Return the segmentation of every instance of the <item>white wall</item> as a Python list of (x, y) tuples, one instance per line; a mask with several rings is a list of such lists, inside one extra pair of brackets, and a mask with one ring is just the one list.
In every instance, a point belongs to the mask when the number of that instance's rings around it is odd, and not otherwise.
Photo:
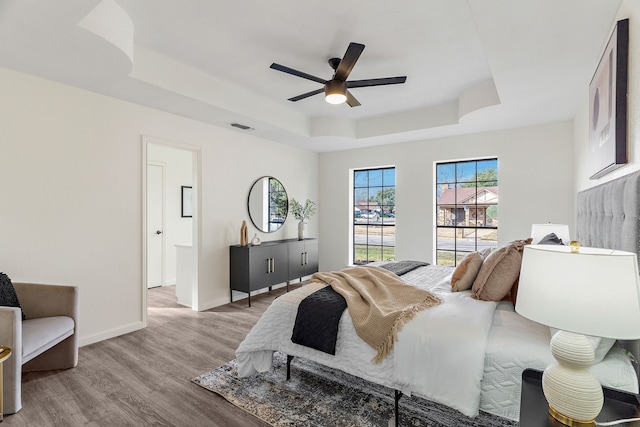
[[(620, 8), (616, 21), (629, 18), (629, 42), (628, 97), (627, 106), (628, 110), (627, 141), (627, 148), (628, 164), (596, 180), (589, 180), (590, 173), (588, 169), (589, 139), (589, 122), (588, 118), (589, 104), (589, 87), (585, 84), (584, 93), (584, 101), (574, 121), (574, 133), (575, 169), (574, 176), (576, 192), (584, 190), (630, 173), (640, 169), (640, 50), (640, 3), (636, 0), (625, 0)], [(603, 51), (608, 39), (601, 42)], [(597, 66), (597, 62), (593, 64), (594, 72)]]
[(573, 232), (572, 133), (572, 122), (563, 122), (524, 128), (390, 145), (356, 150), (320, 154), (320, 177), (321, 181), (320, 202), (320, 270), (333, 270), (342, 268), (349, 263), (349, 237), (351, 233), (349, 189), (350, 169), (394, 165), (396, 169), (396, 259), (412, 259), (433, 262), (434, 230), (434, 162), (475, 158), (498, 157), (499, 199), (499, 243), (529, 237), (532, 223), (549, 222), (569, 224)]
[(165, 191), (164, 198), (165, 202), (164, 219), (165, 227), (163, 231), (164, 239), (164, 285), (174, 285), (176, 281), (176, 244), (192, 245), (192, 230), (193, 226), (192, 217), (181, 217), (181, 186), (192, 186), (193, 167), (192, 162), (192, 152), (160, 143), (148, 143), (147, 148), (147, 160), (162, 163), (164, 167), (165, 179)]
[[(86, 344), (140, 328), (143, 320), (142, 303), (142, 134), (200, 147), (202, 177), (199, 187), (202, 202), (199, 207), (200, 233), (199, 307), (204, 307), (227, 303), (229, 298), (228, 246), (239, 243), (239, 231), (242, 220), (248, 220), (250, 236), (256, 231), (250, 223), (246, 207), (249, 187), (259, 176), (272, 175), (280, 179), (291, 197), (318, 199), (318, 155), (310, 152), (118, 100), (10, 70), (0, 68), (0, 195), (0, 268), (14, 280), (78, 285), (80, 289), (80, 343)], [(268, 235), (258, 233), (263, 240), (297, 237), (297, 224), (289, 218), (281, 231)], [(311, 221), (309, 235), (317, 235), (318, 226)]]

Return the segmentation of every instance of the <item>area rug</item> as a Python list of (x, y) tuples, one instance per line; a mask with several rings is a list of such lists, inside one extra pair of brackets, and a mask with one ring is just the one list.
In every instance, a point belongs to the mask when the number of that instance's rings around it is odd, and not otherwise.
[[(194, 383), (218, 394), (231, 403), (274, 426), (346, 426), (371, 427), (387, 426), (394, 413), (394, 390), (387, 388), (301, 358), (294, 358), (291, 367), (291, 379), (286, 382), (286, 356), (276, 351), (274, 358), (274, 370), (248, 378), (239, 379), (237, 375), (236, 359), (212, 371), (193, 379)], [(400, 426), (425, 427), (505, 427), (518, 426), (517, 422), (481, 412), (479, 416), (470, 418), (453, 409), (414, 396), (400, 398)]]

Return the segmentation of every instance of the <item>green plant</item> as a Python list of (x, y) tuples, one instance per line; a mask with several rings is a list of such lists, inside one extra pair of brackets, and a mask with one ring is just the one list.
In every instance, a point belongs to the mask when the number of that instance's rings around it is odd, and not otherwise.
[(291, 211), (295, 218), (300, 221), (304, 221), (312, 216), (316, 213), (316, 204), (308, 199), (305, 202), (303, 207), (296, 199), (292, 198), (290, 204)]

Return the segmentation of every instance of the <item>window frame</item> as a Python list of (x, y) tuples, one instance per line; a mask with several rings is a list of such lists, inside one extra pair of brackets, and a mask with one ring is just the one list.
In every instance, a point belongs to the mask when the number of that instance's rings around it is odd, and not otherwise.
[[(436, 162), (434, 169), (435, 174), (434, 213), (434, 257), (436, 265), (450, 265), (457, 266), (458, 262), (467, 254), (471, 252), (484, 250), (488, 248), (494, 250), (497, 246), (497, 238), (494, 245), (484, 245), (480, 249), (478, 245), (478, 230), (494, 230), (498, 233), (499, 226), (494, 223), (487, 225), (487, 211), (489, 206), (499, 206), (499, 189), (496, 193), (496, 203), (484, 204), (478, 202), (478, 188), (499, 188), (498, 165), (498, 157), (483, 158)], [(475, 194), (473, 208), (464, 208), (465, 204), (459, 203), (458, 196), (458, 189), (465, 183), (475, 183)], [(490, 181), (478, 179), (478, 164), (482, 162), (495, 162), (496, 179)], [(475, 235), (472, 250), (458, 249), (458, 229), (463, 235), (467, 229), (475, 231)], [(455, 190), (453, 203), (440, 204), (440, 185), (452, 185)], [(441, 238), (438, 230), (453, 230), (453, 249), (440, 247), (439, 242)], [(458, 165), (474, 163), (474, 181), (459, 178)], [(438, 166), (454, 165), (453, 181), (440, 180), (438, 172)], [(440, 219), (439, 210), (441, 206), (453, 206), (449, 209), (456, 213), (450, 216), (452, 224), (439, 224)], [(473, 225), (461, 224), (461, 221), (456, 221), (457, 213), (464, 212), (467, 220), (466, 209), (471, 209), (470, 218), (477, 223)], [(453, 253), (453, 263), (442, 264), (439, 253)], [(479, 184), (495, 181), (495, 185), (489, 186)], [(480, 210), (483, 226), (478, 226)]]
[[(352, 181), (351, 190), (352, 194), (351, 201), (351, 214), (354, 218), (351, 222), (351, 265), (363, 265), (382, 260), (395, 260), (395, 218), (396, 166), (382, 166), (380, 167), (373, 167), (353, 169), (351, 175)], [(356, 212), (361, 210), (362, 203), (367, 203), (367, 214), (373, 215), (371, 208), (372, 189), (380, 189), (377, 193), (391, 188), (393, 189), (393, 203), (378, 205), (379, 210), (374, 208), (375, 217), (367, 218), (360, 218)], [(380, 244), (370, 244), (370, 229), (380, 227)], [(384, 230), (388, 227), (394, 227), (393, 236), (394, 240), (393, 245), (386, 244)], [(357, 236), (362, 234), (356, 233), (356, 226), (366, 226), (365, 243), (357, 243)], [(369, 173), (380, 171), (381, 181), (372, 185), (369, 179)], [(366, 258), (362, 260), (357, 260), (358, 248), (366, 246)], [(386, 171), (393, 170), (392, 186), (385, 179)], [(367, 185), (363, 185), (358, 177), (363, 172), (367, 172)], [(362, 200), (357, 197), (364, 191), (367, 195), (367, 200)], [(392, 248), (392, 258), (385, 258), (385, 254), (389, 254), (389, 250), (384, 248)], [(371, 248), (379, 248), (372, 252), (378, 252), (378, 256), (372, 254)], [(388, 216), (392, 213), (394, 217)], [(366, 221), (358, 221), (362, 219)]]

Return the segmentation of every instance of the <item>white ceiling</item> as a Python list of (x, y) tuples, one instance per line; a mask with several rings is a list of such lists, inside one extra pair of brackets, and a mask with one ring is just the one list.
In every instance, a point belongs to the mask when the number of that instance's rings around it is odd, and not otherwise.
[[(249, 133), (318, 152), (338, 150), (573, 119), (577, 106), (587, 99), (588, 85), (615, 20), (621, 0), (368, 0), (278, 1), (251, 0), (0, 0), (0, 65), (224, 127), (236, 122), (255, 128)], [(351, 41), (367, 45), (348, 79), (353, 80), (407, 75), (406, 84), (352, 89), (361, 106), (329, 105), (320, 94), (294, 103), (286, 99), (319, 88), (320, 84), (268, 68), (273, 61), (328, 80), (333, 73), (326, 60), (342, 56)]]

